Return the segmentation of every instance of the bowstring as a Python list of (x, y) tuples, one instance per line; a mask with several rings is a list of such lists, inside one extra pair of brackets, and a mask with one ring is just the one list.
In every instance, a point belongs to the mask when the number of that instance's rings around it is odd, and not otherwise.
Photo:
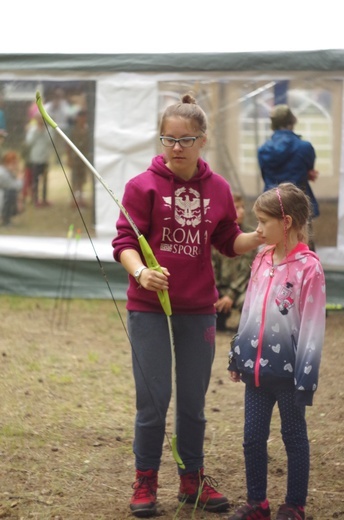
[(154, 408), (164, 428), (164, 433), (171, 451), (172, 451), (172, 444), (165, 427), (165, 421), (155, 402), (152, 392), (139, 361), (135, 350), (133, 346), (126, 326), (117, 301), (114, 295), (106, 273), (102, 263), (99, 257), (81, 209), (73, 190), (72, 185), (68, 177), (58, 150), (53, 139), (48, 126), (44, 118), (42, 118), (60, 166), (62, 170), (77, 209), (94, 253), (99, 267), (111, 296), (112, 301), (115, 306), (119, 318), (135, 358)]
[(75, 204), (77, 208), (79, 215), (84, 227), (88, 238), (90, 242), (101, 272), (106, 283), (112, 299), (118, 313), (120, 320), (125, 331), (128, 339), (129, 339), (128, 333), (118, 305), (110, 285), (109, 281), (102, 263), (98, 255), (95, 247), (85, 219), (83, 215), (73, 190), (73, 188), (67, 174), (60, 156), (59, 152), (51, 135), (50, 131), (46, 122), (43, 117), (44, 123), (49, 136), (56, 155), (60, 166), (62, 170), (67, 183)]

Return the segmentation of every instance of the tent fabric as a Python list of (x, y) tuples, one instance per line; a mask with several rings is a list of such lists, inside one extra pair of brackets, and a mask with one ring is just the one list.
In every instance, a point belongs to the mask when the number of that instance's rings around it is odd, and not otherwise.
[[(6, 294), (19, 295), (27, 297), (37, 297), (52, 298), (61, 300), (80, 299), (105, 299), (126, 300), (127, 280), (127, 275), (122, 266), (114, 261), (110, 262), (101, 260), (99, 264), (96, 258), (90, 259), (81, 259), (80, 255), (75, 258), (47, 257), (40, 258), (32, 256), (28, 257), (7, 255), (1, 254), (0, 259), (0, 294)], [(327, 301), (328, 306), (338, 306), (341, 310), (344, 305), (343, 297), (344, 291), (344, 271), (336, 270), (338, 266), (334, 266), (334, 270), (325, 270)]]
[[(257, 90), (271, 87), (274, 83), (302, 76), (306, 82), (314, 82), (314, 78), (334, 79), (340, 90), (344, 80), (344, 50), (318, 50), (320, 51), (212, 53), (138, 54), (0, 54), (0, 79), (6, 82), (29, 81), (30, 99), (34, 100), (36, 86), (48, 82), (89, 81), (94, 85), (94, 166), (121, 201), (125, 182), (148, 165), (156, 149), (157, 123), (159, 117), (158, 94), (159, 83), (197, 82), (201, 89), (207, 84), (219, 83), (221, 92), (221, 82), (235, 78), (251, 80), (260, 80), (267, 85), (257, 85)], [(8, 292), (17, 294), (50, 296), (59, 294), (61, 273), (74, 271), (73, 290), (69, 293), (75, 297), (109, 297), (109, 292), (105, 285), (90, 245), (82, 242), (73, 263), (66, 255), (65, 239), (29, 237), (0, 237), (0, 293)], [(122, 267), (112, 260), (110, 242), (119, 210), (101, 184), (95, 182), (95, 230), (99, 240), (96, 245), (102, 259), (110, 272), (116, 295), (125, 296), (127, 276)], [(339, 184), (338, 247), (319, 253), (327, 273), (338, 273), (338, 279), (343, 279), (344, 248), (344, 155), (342, 145)], [(235, 89), (227, 101), (235, 113), (238, 102), (253, 94), (255, 90), (246, 93)], [(338, 281), (332, 285), (343, 298), (344, 293)], [(234, 141), (237, 137), (236, 127), (231, 137)], [(342, 136), (344, 131), (344, 116), (342, 116)]]
[(282, 52), (276, 51), (252, 52), (214, 53), (172, 53), (150, 54), (15, 54), (0, 54), (0, 72), (23, 71), (49, 71), (54, 72), (58, 71), (115, 72), (153, 72), (164, 71), (168, 72), (203, 71), (288, 71), (293, 70), (344, 71), (344, 50), (340, 49), (326, 50)]
[(120, 264), (115, 262), (112, 256), (111, 240), (105, 239), (93, 239), (81, 238), (77, 241), (66, 238), (19, 237), (3, 236), (0, 239), (0, 294), (13, 294), (36, 297), (44, 297), (68, 299), (75, 298), (85, 298), (108, 299), (112, 297), (122, 300), (126, 299), (126, 292), (128, 281), (128, 275)]
[[(102, 178), (115, 194), (117, 199), (121, 201), (125, 184), (133, 175), (142, 170), (142, 165), (149, 165), (152, 157), (155, 153), (156, 123), (158, 118), (156, 101), (158, 96), (156, 81), (142, 81), (138, 80), (134, 81), (127, 75), (120, 78), (116, 77), (98, 80), (97, 85), (96, 99), (97, 113), (95, 128), (95, 165)], [(95, 185), (96, 213), (96, 229), (98, 235), (112, 234), (119, 214), (119, 209), (98, 181)], [(144, 107), (145, 117), (142, 117), (142, 107)]]
[(31, 297), (42, 297), (69, 300), (74, 298), (83, 299), (108, 299), (125, 300), (128, 282), (126, 273), (120, 264), (103, 262), (101, 269), (96, 259), (90, 260), (51, 258), (29, 258), (0, 255), (0, 294), (10, 294)]
[[(0, 236), (0, 294), (14, 294), (26, 296), (70, 299), (75, 298), (115, 299), (126, 300), (126, 295), (128, 276), (122, 266), (113, 260), (111, 242), (110, 238), (93, 238), (92, 242), (87, 238), (81, 238), (73, 243), (68, 238), (46, 237), (26, 237)], [(344, 305), (343, 297), (344, 293), (344, 251), (338, 248), (319, 248), (317, 252), (324, 267), (327, 287), (327, 302), (334, 305)]]
[(76, 258), (81, 261), (92, 261), (95, 257), (95, 250), (100, 259), (105, 262), (114, 262), (112, 254), (111, 238), (104, 239), (92, 238), (92, 242), (87, 238), (80, 238), (77, 240), (72, 240), (68, 238), (56, 237), (38, 237), (16, 236), (5, 236), (0, 236), (0, 250), (3, 255), (19, 258), (25, 256), (25, 258), (34, 258), (43, 260), (47, 259)]

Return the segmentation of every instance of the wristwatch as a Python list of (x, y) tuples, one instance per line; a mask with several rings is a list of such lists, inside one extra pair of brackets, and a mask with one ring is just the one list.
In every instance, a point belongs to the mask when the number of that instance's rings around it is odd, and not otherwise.
[(141, 282), (139, 282), (141, 274), (144, 269), (147, 269), (147, 267), (143, 265), (137, 269), (134, 273), (134, 277), (137, 283), (139, 284)]

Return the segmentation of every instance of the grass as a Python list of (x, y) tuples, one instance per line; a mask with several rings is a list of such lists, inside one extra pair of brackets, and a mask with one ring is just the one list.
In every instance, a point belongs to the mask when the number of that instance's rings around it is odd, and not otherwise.
[[(131, 365), (131, 352), (126, 333), (111, 300), (72, 300), (67, 328), (52, 327), (56, 301), (49, 299), (24, 298), (12, 296), (0, 296), (1, 371), (0, 458), (0, 518), (15, 520), (26, 519), (51, 520), (124, 520), (131, 517), (128, 507), (134, 475), (132, 447), (135, 396)], [(343, 449), (344, 391), (340, 384), (343, 326), (342, 313), (329, 313), (321, 371), (320, 384), (313, 407), (307, 410), (312, 459), (312, 464), (306, 520), (344, 518), (344, 496), (342, 486), (344, 478)], [(243, 385), (229, 383), (226, 371), (229, 337), (218, 334), (216, 355), (211, 383), (207, 396), (206, 414), (208, 419), (205, 444), (206, 472), (216, 478), (220, 488), (229, 498), (232, 510), (245, 500), (245, 479), (242, 448), (243, 408)], [(170, 444), (172, 434), (173, 406), (172, 402), (165, 429), (167, 433), (159, 479), (159, 517), (166, 520), (177, 519), (184, 520), (223, 519), (223, 515), (211, 514), (188, 505), (181, 506), (177, 501), (178, 479)], [(269, 495), (274, 512), (285, 493), (286, 469), (285, 450), (281, 441), (278, 412), (274, 411), (269, 444)], [(123, 319), (125, 314), (125, 302), (117, 302)]]

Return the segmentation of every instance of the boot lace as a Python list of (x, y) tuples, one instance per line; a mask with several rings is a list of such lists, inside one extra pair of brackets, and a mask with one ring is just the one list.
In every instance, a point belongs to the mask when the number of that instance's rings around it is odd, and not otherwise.
[(200, 488), (201, 494), (205, 493), (210, 498), (218, 495), (218, 493), (215, 488), (219, 485), (215, 478), (212, 477), (207, 475), (202, 475), (201, 477)]
[(156, 488), (155, 479), (146, 476), (142, 476), (137, 479), (131, 486), (134, 490), (134, 495), (135, 499), (139, 499), (144, 498), (150, 495), (154, 496), (155, 498), (156, 494)]

